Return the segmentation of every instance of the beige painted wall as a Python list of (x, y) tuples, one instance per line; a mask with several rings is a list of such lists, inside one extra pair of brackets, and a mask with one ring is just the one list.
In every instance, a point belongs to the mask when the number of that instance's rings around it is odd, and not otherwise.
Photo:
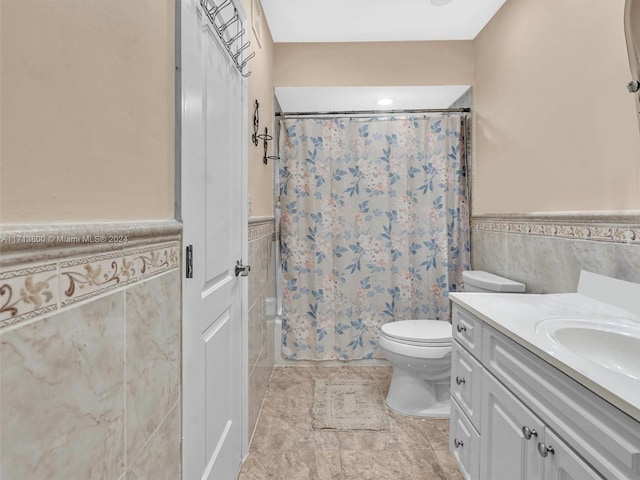
[[(622, 28), (623, 0), (602, 2), (510, 0), (474, 42), (405, 42), (329, 44), (273, 44), (263, 17), (261, 47), (251, 38), (257, 54), (250, 64), (249, 93), (250, 121), (255, 98), (261, 103), (261, 133), (266, 125), (273, 132), (273, 86), (474, 84), (476, 103), (476, 179), (473, 213), (487, 213), (574, 210), (624, 210), (640, 208), (640, 141), (632, 99), (624, 87), (630, 78)], [(23, 223), (171, 218), (173, 214), (174, 126), (174, 3), (170, 0), (57, 0), (0, 0), (1, 70), (0, 97), (0, 223)], [(273, 214), (273, 167), (262, 165), (262, 147), (249, 146), (249, 188), (254, 216)], [(252, 18), (251, 0), (242, 0), (250, 23)]]
[(582, 0), (509, 0), (475, 40), (475, 188), (473, 194), (473, 210), (475, 214), (561, 211), (628, 210), (640, 209), (640, 135), (634, 109), (633, 97), (625, 88), (630, 78), (623, 26), (624, 0), (613, 0), (586, 2)]
[(275, 45), (275, 59), (274, 86), (383, 86), (398, 85), (402, 86), (439, 85), (467, 85), (473, 82), (473, 41), (443, 41), (441, 42), (388, 42), (356, 43), (284, 43)]
[[(256, 55), (249, 63), (250, 76), (248, 84), (249, 96), (248, 100), (249, 108), (249, 133), (248, 140), (249, 144), (248, 161), (248, 190), (251, 201), (250, 216), (272, 216), (274, 212), (273, 196), (274, 176), (274, 165), (271, 160), (266, 166), (263, 161), (264, 150), (262, 140), (257, 147), (251, 141), (251, 136), (253, 132), (253, 117), (255, 100), (259, 101), (259, 133), (263, 134), (266, 126), (270, 136), (274, 134), (274, 86), (273, 82), (274, 44), (264, 14), (261, 23), (262, 41), (258, 43), (253, 26), (252, 0), (242, 0), (243, 7), (247, 16), (247, 27), (250, 32), (251, 51), (255, 51)], [(268, 143), (268, 155), (273, 155), (273, 145), (276, 140), (274, 135), (274, 140)]]
[(442, 42), (383, 42), (361, 43), (279, 43), (274, 46), (274, 59), (273, 86), (301, 87), (308, 86), (381, 86), (470, 85), (473, 80), (473, 41), (444, 41)]
[(155, 219), (174, 218), (174, 0), (0, 0), (1, 60), (0, 223), (42, 223), (62, 221), (81, 221)]

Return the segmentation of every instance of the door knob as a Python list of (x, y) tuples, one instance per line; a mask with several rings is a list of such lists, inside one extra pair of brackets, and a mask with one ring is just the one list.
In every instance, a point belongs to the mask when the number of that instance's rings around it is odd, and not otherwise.
[(456, 376), (456, 381), (457, 385), (460, 385), (465, 383), (465, 379), (458, 376)]
[(454, 444), (455, 448), (459, 448), (463, 446), (464, 445), (463, 442), (457, 439), (454, 439)]
[(251, 269), (250, 265), (243, 265), (241, 260), (237, 260), (235, 266), (235, 276), (241, 276), (245, 277), (248, 276)]
[(457, 327), (457, 331), (460, 333), (467, 330), (465, 326), (458, 324)]

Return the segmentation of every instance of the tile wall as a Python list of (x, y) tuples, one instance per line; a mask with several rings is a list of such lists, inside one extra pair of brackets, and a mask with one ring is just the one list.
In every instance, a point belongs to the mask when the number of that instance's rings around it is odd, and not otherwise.
[(619, 213), (607, 213), (554, 214), (536, 215), (473, 216), (472, 221), (472, 268), (491, 272), (526, 283), (528, 293), (555, 293), (576, 292), (580, 269), (640, 284), (640, 212)]
[(275, 295), (274, 247), (275, 221), (273, 217), (250, 217), (249, 222), (249, 263), (251, 267), (249, 278), (248, 350), (249, 392), (249, 419), (248, 426), (250, 439), (254, 431), (265, 394), (267, 386), (275, 364), (274, 353), (274, 324), (275, 316), (267, 313), (267, 299)]
[(4, 230), (0, 233), (2, 252), (0, 267), (0, 478), (87, 479), (91, 478), (180, 479), (181, 446), (180, 411), (181, 319), (180, 286), (180, 225), (174, 222), (118, 225), (49, 227)]

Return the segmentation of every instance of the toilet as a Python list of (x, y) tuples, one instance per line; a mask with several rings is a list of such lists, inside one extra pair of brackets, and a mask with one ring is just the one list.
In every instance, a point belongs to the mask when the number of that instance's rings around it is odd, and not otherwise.
[[(414, 417), (448, 418), (450, 409), (450, 382), (452, 339), (452, 327), (449, 322), (437, 320), (402, 320), (382, 325), (379, 342), (382, 351), (393, 367), (391, 384), (385, 401), (387, 406), (398, 413)], [(518, 293), (525, 293), (525, 285), (521, 283), (483, 271), (464, 271), (462, 275), (465, 292)]]

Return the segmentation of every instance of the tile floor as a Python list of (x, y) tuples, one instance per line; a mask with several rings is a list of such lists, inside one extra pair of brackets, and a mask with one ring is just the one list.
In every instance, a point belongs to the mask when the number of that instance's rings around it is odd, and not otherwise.
[(384, 393), (388, 390), (392, 367), (275, 367), (248, 454), (238, 480), (280, 479), (285, 480), (365, 480), (369, 479), (418, 480), (458, 480), (462, 478), (448, 449), (448, 420), (436, 419), (419, 419), (402, 416), (389, 410), (393, 425), (391, 431), (315, 431), (311, 427), (314, 379), (371, 379), (379, 383)]

